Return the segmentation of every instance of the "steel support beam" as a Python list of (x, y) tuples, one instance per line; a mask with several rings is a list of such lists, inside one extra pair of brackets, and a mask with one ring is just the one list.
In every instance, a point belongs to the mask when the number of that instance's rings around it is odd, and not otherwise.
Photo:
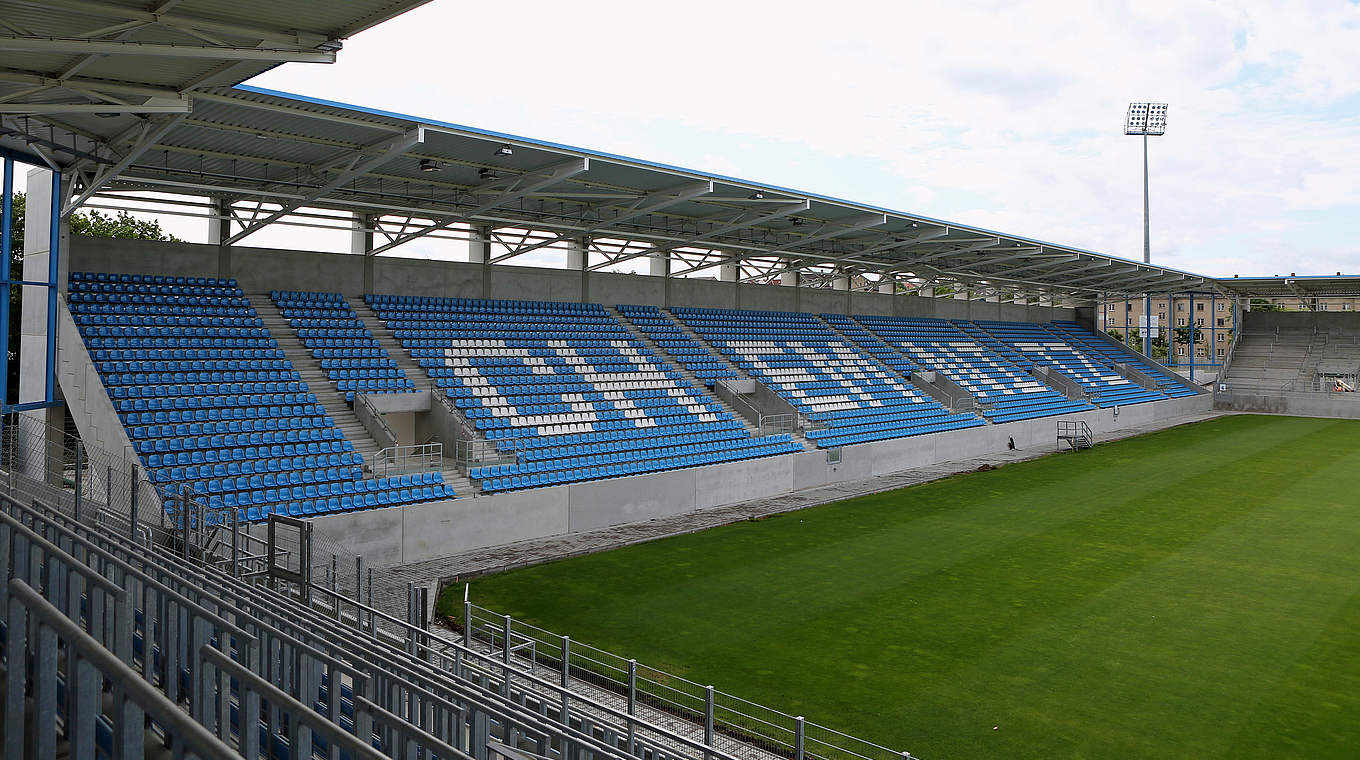
[[(427, 226), (374, 249), (373, 254), (377, 255), (397, 246), (460, 222), (472, 220), (479, 215), (504, 204), (509, 203), (588, 171), (590, 159), (582, 157), (572, 159), (510, 178), (493, 180), (471, 190), (474, 194), (495, 190), (505, 189), (502, 193), (470, 210), (438, 219)], [(528, 181), (537, 176), (537, 181)]]
[(334, 63), (337, 55), (332, 51), (269, 49), (225, 46), (221, 47), (84, 39), (0, 36), (0, 50), (35, 53), (54, 53), (61, 54), (143, 56), (185, 58), (206, 58), (239, 61)]
[(127, 151), (118, 162), (100, 172), (77, 197), (67, 202), (63, 207), (62, 214), (67, 215), (83, 204), (103, 187), (159, 142), (172, 129), (183, 119), (185, 115), (177, 115), (167, 119), (159, 125), (148, 124), (143, 128), (141, 136)]
[[(299, 199), (285, 204), (278, 210), (233, 235), (225, 241), (224, 245), (231, 245), (299, 208), (324, 197), (354, 179), (364, 175), (404, 154), (424, 141), (424, 130), (418, 127), (399, 138), (385, 142), (353, 156), (348, 165), (338, 174), (319, 187), (309, 192)], [(317, 173), (322, 174), (338, 162), (334, 160), (317, 167)], [(376, 155), (362, 161), (365, 152), (377, 151)]]

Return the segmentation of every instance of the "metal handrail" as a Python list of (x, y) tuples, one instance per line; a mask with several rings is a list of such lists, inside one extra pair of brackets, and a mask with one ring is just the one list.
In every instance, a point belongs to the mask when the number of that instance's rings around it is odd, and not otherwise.
[(394, 468), (398, 475), (416, 471), (431, 471), (443, 469), (443, 451), (444, 447), (442, 443), (427, 443), (422, 444), (390, 446), (379, 450), (375, 455), (373, 466), (375, 473), (379, 477), (387, 477)]
[[(67, 705), (80, 705), (85, 715), (69, 714), (66, 727), (72, 757), (93, 757), (95, 753), (95, 719), (99, 710), (102, 680), (112, 683), (113, 712), (124, 725), (123, 740), (114, 750), (114, 756), (130, 758), (142, 756), (142, 719), (129, 711), (127, 702), (154, 718), (181, 749), (187, 748), (196, 756), (218, 760), (237, 760), (240, 756), (117, 656), (108, 650), (21, 579), (15, 578), (8, 582), (9, 598), (34, 615), (78, 656), (75, 673), (67, 672)], [(55, 756), (57, 726), (55, 721), (34, 720), (35, 743), (50, 750), (49, 758)], [(35, 685), (47, 681), (54, 687), (57, 679), (57, 660), (54, 653), (52, 658), (36, 658)], [(6, 738), (6, 755), (15, 757), (26, 756), (23, 751), (24, 730)], [(26, 669), (21, 666), (9, 670), (9, 677), (22, 682)], [(80, 666), (93, 668), (94, 674)]]
[[(629, 705), (641, 702), (668, 713), (681, 715), (703, 725), (710, 742), (716, 733), (744, 744), (767, 745), (777, 753), (803, 760), (814, 757), (824, 760), (905, 760), (912, 756), (759, 704), (576, 641), (465, 601), (463, 625), (464, 646), (470, 646), (473, 639), (485, 641), (500, 652), (507, 662), (512, 659), (508, 644), (523, 637), (541, 644), (531, 652), (539, 659), (528, 662), (530, 673), (537, 666), (553, 666), (563, 669), (563, 684), (570, 677), (625, 696)], [(809, 730), (840, 739), (833, 741), (809, 737)], [(480, 639), (476, 631), (495, 630), (498, 635)], [(820, 745), (815, 751), (807, 747), (811, 742)]]
[(374, 422), (391, 443), (393, 445), (397, 445), (398, 438), (386, 420), (373, 404), (366, 394), (360, 393), (355, 396), (356, 404), (361, 406), (363, 410)]

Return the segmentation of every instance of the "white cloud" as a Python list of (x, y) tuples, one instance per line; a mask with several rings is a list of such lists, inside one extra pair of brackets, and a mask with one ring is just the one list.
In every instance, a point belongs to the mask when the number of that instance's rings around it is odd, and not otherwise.
[(1321, 2), (1229, 5), (1208, 2), (948, 4), (774, 2), (430, 4), (350, 40), (335, 66), (285, 66), (258, 79), (257, 84), (763, 181), (1141, 259), (1141, 146), (1119, 130), (1128, 99), (1170, 101), (1170, 133), (1151, 144), (1154, 261), (1213, 274), (1272, 272), (1282, 253), (1297, 258), (1297, 271), (1352, 269), (1360, 220), (1360, 78), (1353, 73), (1360, 40), (1360, 6)]

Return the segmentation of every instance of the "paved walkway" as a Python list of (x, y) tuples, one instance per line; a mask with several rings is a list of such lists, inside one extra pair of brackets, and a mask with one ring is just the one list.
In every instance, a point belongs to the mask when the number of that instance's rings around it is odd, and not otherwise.
[[(1054, 454), (1057, 449), (1044, 447), (1000, 452), (963, 460), (939, 463), (857, 481), (838, 483), (731, 505), (647, 521), (467, 551), (441, 558), (391, 567), (401, 578), (414, 578), (436, 585), (549, 561), (601, 551), (671, 536), (695, 532), (722, 525), (922, 483), (973, 470), (985, 465), (998, 466)], [(1168, 428), (1214, 418), (1223, 414), (1211, 411), (1173, 418), (1096, 436), (1097, 443), (1132, 437)]]

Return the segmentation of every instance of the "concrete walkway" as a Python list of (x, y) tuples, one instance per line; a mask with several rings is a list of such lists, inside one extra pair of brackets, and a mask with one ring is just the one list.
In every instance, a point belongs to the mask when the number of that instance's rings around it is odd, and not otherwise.
[[(467, 551), (442, 558), (388, 568), (404, 579), (415, 579), (439, 587), (446, 583), (564, 558), (592, 553), (671, 536), (685, 534), (736, 522), (805, 508), (864, 495), (892, 490), (974, 470), (984, 465), (997, 466), (1051, 455), (1058, 451), (1056, 447), (1049, 448), (1006, 451), (963, 460), (940, 463), (858, 481), (839, 483), (746, 502), (659, 519)], [(1168, 419), (1096, 436), (1098, 444), (1222, 416), (1221, 412), (1211, 411)]]

